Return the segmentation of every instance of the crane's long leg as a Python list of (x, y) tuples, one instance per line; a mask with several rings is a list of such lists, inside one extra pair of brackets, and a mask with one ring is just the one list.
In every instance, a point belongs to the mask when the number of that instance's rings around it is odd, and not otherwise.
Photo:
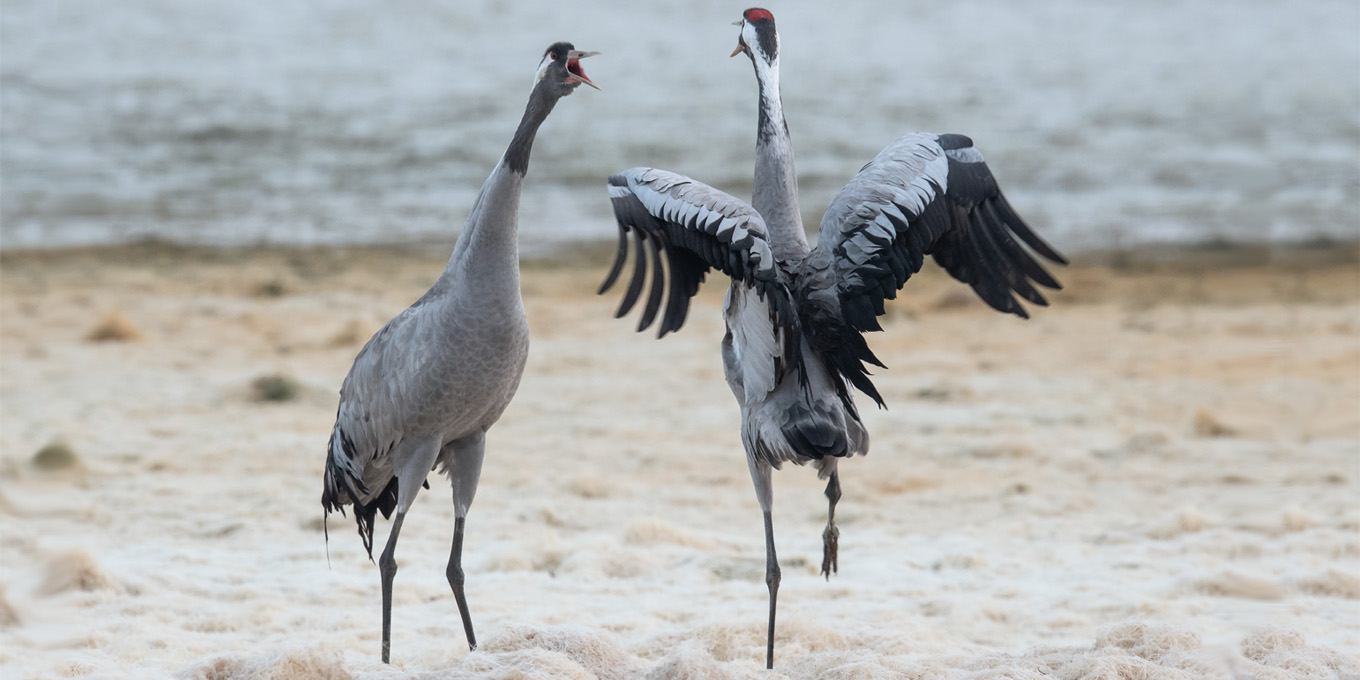
[(476, 651), (477, 644), (464, 588), (465, 578), (461, 562), (466, 516), (476, 493), (485, 452), (485, 433), (479, 432), (453, 441), (445, 445), (452, 487), (452, 496), (455, 509), (455, 526), (452, 546), (446, 574), (457, 604), (470, 651)]
[(383, 612), (382, 659), (383, 663), (390, 663), (391, 615), (393, 579), (398, 569), (394, 556), (396, 543), (406, 514), (423, 484), (440, 450), (439, 441), (433, 437), (407, 439), (388, 455), (397, 463), (397, 494), (396, 513), (385, 548), (379, 559), (379, 565), (382, 581)]
[(777, 558), (773, 534), (771, 509), (772, 505), (772, 482), (770, 465), (762, 460), (758, 460), (750, 451), (748, 446), (748, 466), (763, 515), (767, 557), (766, 572), (766, 582), (769, 592), (769, 616), (767, 632), (767, 669), (773, 669), (773, 664), (777, 595), (781, 578), (781, 573)]
[(379, 563), (382, 585), (382, 663), (390, 663), (391, 613), (393, 580), (397, 570), (394, 554), (396, 544), (404, 518), (405, 512), (403, 508), (397, 512), (385, 548), (380, 557)]
[(823, 534), (824, 546), (824, 553), (821, 571), (828, 581), (831, 574), (836, 572), (838, 568), (838, 545), (839, 531), (834, 522), (834, 514), (836, 505), (841, 497), (841, 491), (838, 479), (838, 472), (832, 472), (825, 493), (829, 501), (828, 522)]
[(781, 571), (778, 563), (773, 536), (772, 519), (770, 510), (765, 510), (763, 513), (767, 552), (766, 581), (769, 592), (769, 616), (767, 634), (767, 669), (773, 668), (777, 594), (781, 579)]
[(455, 521), (455, 529), (452, 547), (446, 574), (457, 604), (470, 651), (475, 651), (477, 647), (476, 639), (464, 590), (465, 577), (461, 565), (461, 557), (464, 533), (465, 517), (457, 517)]

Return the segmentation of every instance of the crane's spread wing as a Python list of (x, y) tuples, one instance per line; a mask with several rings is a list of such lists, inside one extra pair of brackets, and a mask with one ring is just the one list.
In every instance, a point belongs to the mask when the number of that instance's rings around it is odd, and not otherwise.
[(930, 255), (955, 278), (970, 285), (979, 297), (994, 309), (1027, 318), (1028, 314), (1015, 296), (1045, 307), (1047, 301), (1034, 284), (1057, 290), (1061, 287), (1029, 250), (1055, 263), (1066, 264), (1066, 260), (1032, 231), (1007, 202), (985, 162), (968, 137), (952, 134), (912, 133), (895, 140), (867, 165), (834, 197), (821, 222), (818, 248), (821, 258), (811, 258), (831, 270), (821, 280), (836, 291), (831, 305), (840, 317), (835, 342), (840, 344), (836, 367), (857, 387), (882, 403), (860, 360), (881, 366), (858, 333), (881, 330), (876, 317), (884, 313), (884, 300), (893, 298), (909, 277), (921, 269), (925, 255)]
[(658, 338), (679, 329), (686, 319), (690, 301), (710, 267), (772, 299), (772, 309), (789, 309), (787, 290), (768, 243), (766, 225), (760, 215), (746, 203), (723, 192), (679, 174), (648, 168), (632, 168), (608, 178), (609, 193), (619, 228), (619, 248), (613, 266), (599, 290), (601, 295), (616, 283), (629, 256), (629, 233), (633, 234), (634, 270), (616, 318), (626, 315), (639, 300), (651, 262), (651, 285), (637, 331), (643, 331), (653, 323), (665, 297)]
[(686, 319), (690, 302), (709, 269), (719, 270), (766, 302), (771, 332), (770, 344), (779, 349), (767, 351), (769, 362), (748, 357), (751, 367), (767, 365), (776, 383), (787, 366), (796, 369), (802, 382), (801, 353), (797, 351), (798, 319), (784, 273), (774, 259), (767, 238), (768, 232), (762, 217), (746, 203), (723, 192), (679, 174), (639, 166), (608, 178), (609, 193), (620, 232), (616, 260), (599, 290), (602, 295), (618, 280), (630, 253), (629, 234), (633, 234), (633, 273), (616, 317), (625, 316), (639, 300), (651, 261), (651, 285), (637, 330), (642, 331), (653, 323), (665, 297), (658, 337), (679, 329)]

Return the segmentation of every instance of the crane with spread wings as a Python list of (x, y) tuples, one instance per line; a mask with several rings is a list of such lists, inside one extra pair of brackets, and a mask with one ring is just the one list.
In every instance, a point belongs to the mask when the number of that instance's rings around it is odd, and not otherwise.
[(728, 329), (721, 345), (725, 376), (741, 408), (743, 444), (764, 521), (769, 599), (767, 667), (773, 667), (775, 616), (780, 574), (773, 536), (771, 471), (785, 462), (816, 464), (829, 502), (821, 570), (828, 577), (838, 569), (838, 536), (834, 512), (840, 496), (839, 460), (868, 452), (869, 439), (852, 397), (852, 386), (883, 406), (884, 400), (871, 381), (865, 364), (885, 367), (868, 347), (862, 333), (883, 330), (878, 322), (885, 305), (930, 256), (995, 310), (1027, 318), (1019, 298), (1041, 307), (1048, 304), (1039, 287), (1061, 288), (1034, 255), (1062, 265), (1067, 261), (1023, 222), (1002, 194), (993, 175), (969, 137), (955, 134), (910, 133), (889, 144), (837, 194), (823, 215), (816, 248), (809, 248), (800, 215), (792, 150), (779, 92), (779, 39), (771, 12), (753, 7), (744, 12), (736, 54), (746, 54), (753, 63), (760, 93), (753, 197), (750, 204), (683, 175), (639, 166), (609, 177), (608, 188), (620, 232), (618, 254), (599, 292), (612, 288), (631, 258), (634, 267), (617, 316), (624, 316), (640, 302), (652, 271), (638, 329), (643, 331), (659, 319), (659, 337), (680, 329), (706, 272), (716, 269), (731, 279), (722, 311)]

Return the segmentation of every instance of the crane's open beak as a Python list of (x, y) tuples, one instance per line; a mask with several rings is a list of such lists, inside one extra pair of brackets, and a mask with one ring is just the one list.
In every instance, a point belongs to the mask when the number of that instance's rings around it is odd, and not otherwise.
[(568, 81), (580, 82), (598, 90), (603, 89), (591, 81), (586, 75), (580, 65), (579, 60), (600, 54), (598, 51), (585, 52), (576, 50), (568, 51), (567, 59)]
[[(738, 45), (728, 57), (731, 58), (746, 51), (746, 46), (739, 35)], [(745, 22), (744, 20), (731, 22), (733, 26), (743, 26)]]

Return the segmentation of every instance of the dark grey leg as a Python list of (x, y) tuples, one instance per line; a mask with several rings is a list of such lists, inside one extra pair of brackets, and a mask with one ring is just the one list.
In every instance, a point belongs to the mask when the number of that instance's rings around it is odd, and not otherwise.
[(821, 571), (828, 581), (831, 574), (836, 572), (838, 568), (838, 545), (839, 531), (834, 522), (834, 514), (836, 505), (841, 497), (841, 491), (838, 479), (838, 472), (832, 472), (824, 494), (829, 498), (828, 523), (823, 535), (824, 545), (824, 553)]
[(386, 664), (390, 662), (391, 614), (393, 580), (397, 570), (397, 566), (394, 556), (395, 547), (404, 517), (404, 512), (398, 512), (392, 526), (386, 546), (379, 560), (379, 564), (382, 582), (383, 611), (382, 616), (382, 661)]
[(774, 544), (771, 514), (768, 510), (763, 513), (767, 552), (766, 582), (769, 590), (769, 613), (767, 651), (767, 669), (773, 669), (777, 593), (781, 578), (781, 572), (778, 563)]
[(453, 591), (459, 610), (465, 632), (466, 638), (470, 651), (476, 651), (477, 645), (469, 610), (466, 600), (464, 590), (465, 577), (461, 565), (461, 554), (463, 544), (465, 517), (457, 517), (455, 521), (455, 530), (451, 552), (446, 573), (450, 585)]
[(470, 652), (478, 649), (464, 589), (465, 579), (461, 564), (465, 525), (465, 519), (476, 493), (485, 451), (485, 436), (483, 432), (477, 432), (472, 435), (447, 443), (445, 447), (450, 461), (452, 496), (455, 512), (455, 531), (446, 575), (456, 600)]

